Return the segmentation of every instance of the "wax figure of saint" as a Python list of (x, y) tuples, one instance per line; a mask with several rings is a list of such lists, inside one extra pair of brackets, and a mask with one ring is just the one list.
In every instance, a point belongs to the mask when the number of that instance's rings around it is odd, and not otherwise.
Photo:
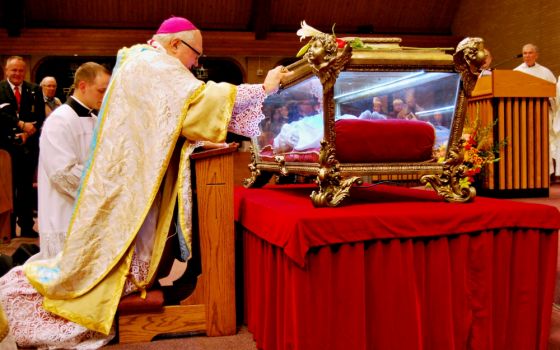
[[(324, 129), (323, 112), (289, 123), (283, 125), (279, 134), (273, 139), (273, 149), (276, 154), (294, 151), (318, 150), (321, 146), (321, 141), (324, 136)], [(349, 119), (358, 119), (355, 115), (345, 114), (340, 116), (336, 116), (334, 120)]]
[[(63, 250), (55, 258), (30, 262), (24, 265), (25, 276), (17, 280), (0, 279), (0, 299), (10, 322), (11, 330), (20, 346), (70, 348), (98, 348), (110, 340), (116, 309), (122, 295), (138, 290), (143, 291), (154, 282), (156, 272), (174, 215), (174, 209), (177, 203), (179, 234), (190, 250), (191, 232), (191, 197), (189, 156), (201, 141), (222, 142), (229, 131), (247, 136), (258, 136), (258, 125), (263, 118), (261, 107), (266, 95), (277, 90), (281, 79), (288, 73), (279, 66), (268, 72), (263, 84), (233, 86), (223, 83), (203, 82), (196, 79), (188, 69), (196, 65), (203, 49), (201, 32), (189, 21), (179, 17), (172, 17), (162, 23), (156, 35), (146, 44), (120, 49), (115, 68), (101, 107), (92, 143), (92, 154), (85, 167)], [(12, 284), (27, 286), (27, 295), (10, 294)], [(18, 309), (25, 309), (26, 313), (18, 313)]]

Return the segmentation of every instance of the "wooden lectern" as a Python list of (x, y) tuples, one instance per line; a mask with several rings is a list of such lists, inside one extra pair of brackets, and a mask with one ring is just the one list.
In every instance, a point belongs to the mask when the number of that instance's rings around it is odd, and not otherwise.
[[(209, 336), (221, 336), (236, 334), (235, 259), (233, 177), (233, 158), (238, 146), (230, 144), (230, 147), (209, 150), (192, 154), (190, 158), (194, 164), (196, 183), (196, 205), (198, 209), (198, 232), (200, 244), (201, 272), (193, 292), (177, 305), (160, 305), (147, 311), (143, 310), (142, 302), (139, 298), (126, 307), (137, 310), (118, 317), (118, 332), (121, 343), (145, 342), (160, 334), (195, 332), (203, 331)], [(161, 296), (161, 290), (148, 291), (148, 295), (158, 291)]]
[(549, 168), (549, 97), (554, 97), (556, 93), (556, 85), (547, 81), (518, 71), (506, 70), (494, 70), (491, 74), (480, 77), (468, 101), (467, 114), (467, 119), (472, 121), (478, 117), (482, 126), (494, 124), (491, 143), (504, 140), (508, 143), (500, 152), (500, 161), (489, 166), (481, 190), (481, 194), (499, 197), (548, 197), (550, 177)]
[(198, 280), (197, 287), (191, 296), (180, 304), (186, 305), (193, 304), (205, 304), (206, 322), (205, 329), (207, 336), (221, 336), (236, 334), (235, 262), (235, 244), (233, 179), (234, 163), (234, 154), (238, 148), (235, 144), (229, 147), (211, 150), (192, 154), (190, 159), (194, 161), (196, 176), (196, 185), (200, 244), (202, 263), (202, 274)]

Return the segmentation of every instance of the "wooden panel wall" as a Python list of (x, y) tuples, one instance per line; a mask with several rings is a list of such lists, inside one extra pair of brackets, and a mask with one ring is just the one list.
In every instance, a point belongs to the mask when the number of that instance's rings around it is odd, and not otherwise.
[[(232, 31), (255, 31), (255, 25), (265, 20), (267, 31), (295, 33), (302, 20), (323, 31), (330, 33), (332, 26), (336, 24), (335, 33), (392, 33), (409, 34), (414, 33), (447, 35), (451, 33), (451, 24), (460, 2), (453, 0), (413, 0), (388, 2), (383, 0), (332, 0), (328, 2), (321, 0), (238, 0), (234, 1), (224, 0), (191, 1), (179, 0), (121, 0), (117, 1), (97, 0), (78, 2), (63, 0), (24, 0), (23, 5), (23, 12), (21, 16), (27, 28), (39, 27), (72, 28), (121, 28), (154, 30), (162, 20), (172, 15), (186, 17), (203, 30)], [(0, 6), (0, 20), (15, 16), (9, 7)]]
[[(560, 26), (558, 22), (560, 15), (560, 2), (556, 0), (536, 0), (532, 1), (518, 0), (462, 0), (456, 14), (453, 26), (453, 34), (460, 36), (479, 36), (484, 38), (493, 56), (493, 62), (497, 63), (512, 57), (521, 52), (523, 44), (531, 42), (539, 46), (540, 50), (540, 56), (538, 62), (552, 70), (556, 77), (560, 74)], [(522, 63), (522, 59), (514, 59), (504, 64), (499, 69), (511, 69)]]
[[(145, 42), (150, 39), (153, 34), (153, 30), (91, 29), (24, 29), (19, 37), (8, 37), (6, 32), (0, 31), (0, 62), (3, 68), (5, 58), (11, 55), (21, 55), (30, 61), (28, 79), (34, 81), (33, 73), (36, 69), (36, 65), (44, 56), (116, 56), (117, 51), (123, 47)], [(265, 75), (258, 75), (256, 70), (261, 69), (265, 72), (277, 65), (279, 61), (288, 58), (293, 58), (303, 45), (299, 40), (295, 33), (268, 33), (266, 40), (256, 40), (253, 32), (221, 32), (209, 31), (203, 32), (204, 44), (204, 52), (208, 57), (231, 58), (235, 60), (242, 69), (246, 83), (258, 83), (263, 81)], [(455, 47), (461, 38), (450, 36), (408, 35), (403, 37), (402, 45), (416, 47)]]
[[(24, 29), (19, 37), (8, 37), (6, 33), (0, 31), (0, 53), (7, 55), (17, 54), (22, 55), (115, 55), (119, 48), (145, 42), (150, 39), (153, 34), (153, 30), (122, 30), (94, 29)], [(205, 54), (212, 56), (280, 56), (293, 57), (303, 45), (295, 33), (270, 33), (265, 40), (256, 40), (252, 32), (219, 32), (209, 31), (203, 33)], [(403, 46), (434, 47), (455, 47), (460, 38), (452, 36), (407, 35), (403, 37)]]

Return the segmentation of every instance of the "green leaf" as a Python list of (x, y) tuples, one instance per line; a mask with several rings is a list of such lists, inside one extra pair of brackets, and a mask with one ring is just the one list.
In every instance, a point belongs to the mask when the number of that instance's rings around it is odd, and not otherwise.
[(296, 57), (300, 57), (304, 55), (307, 52), (311, 45), (311, 41), (309, 41), (306, 45), (301, 48), (296, 55)]
[(363, 42), (360, 38), (355, 38), (350, 42), (350, 46), (354, 49), (358, 49), (366, 47), (365, 46)]

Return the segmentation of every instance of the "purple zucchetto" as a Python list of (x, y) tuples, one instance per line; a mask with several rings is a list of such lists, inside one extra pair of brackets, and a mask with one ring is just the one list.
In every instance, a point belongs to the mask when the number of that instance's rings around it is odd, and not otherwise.
[(171, 17), (163, 21), (156, 33), (157, 34), (165, 34), (176, 33), (186, 31), (198, 30), (194, 24), (188, 20), (184, 18), (180, 17)]

